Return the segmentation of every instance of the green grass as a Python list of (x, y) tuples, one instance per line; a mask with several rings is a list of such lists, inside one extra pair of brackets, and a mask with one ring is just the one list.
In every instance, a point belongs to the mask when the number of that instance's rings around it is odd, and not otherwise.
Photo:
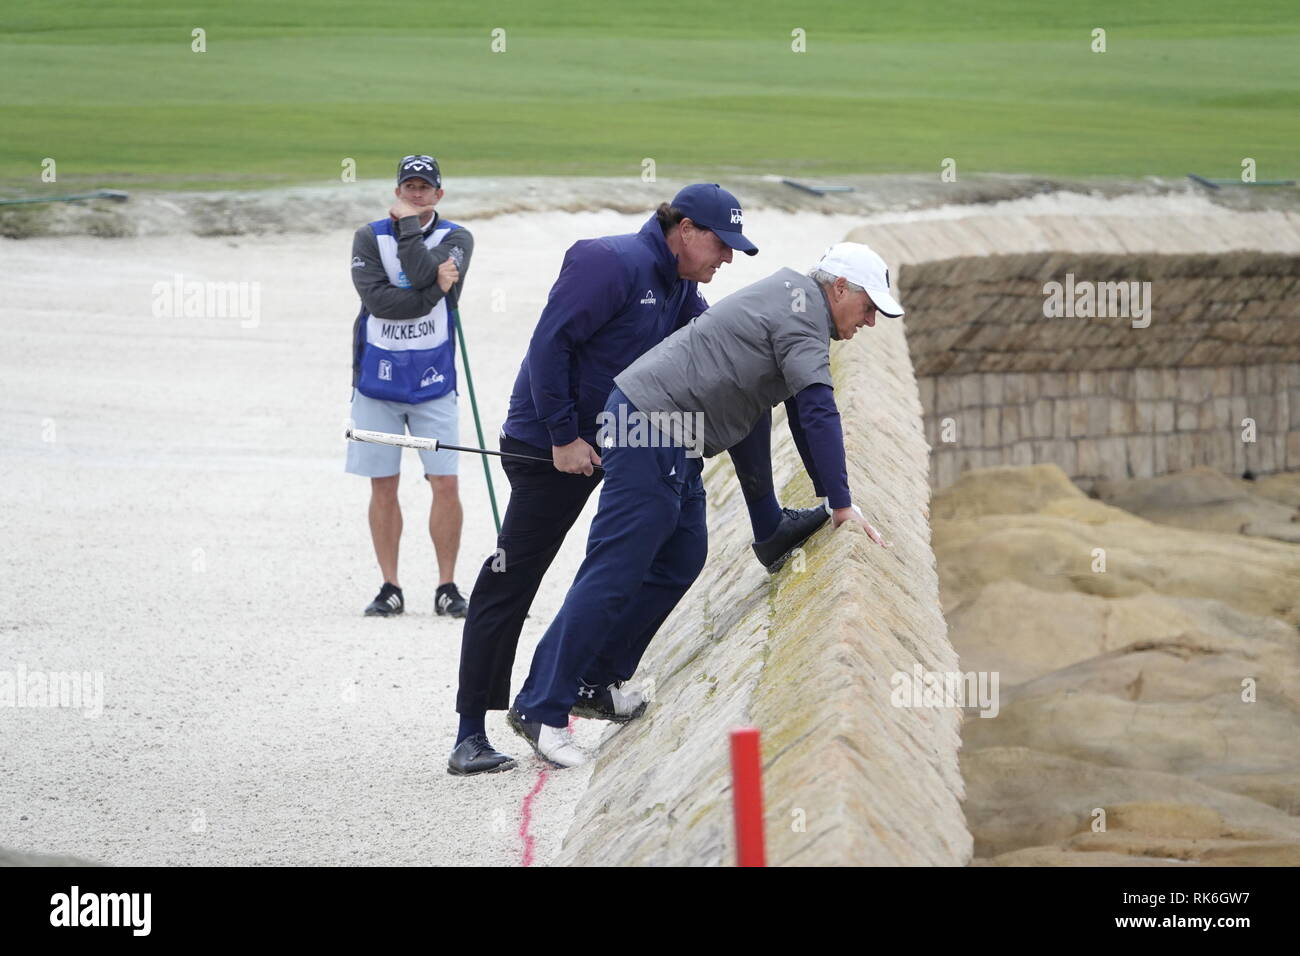
[[(450, 176), (501, 174), (639, 174), (643, 157), (654, 157), (661, 176), (732, 172), (817, 174), (938, 171), (943, 157), (954, 157), (960, 173), (1013, 172), (1063, 176), (1236, 175), (1245, 156), (1256, 158), (1260, 178), (1293, 177), (1300, 169), (1300, 7), (1288, 2), (1233, 5), (1205, 0), (1060, 4), (826, 1), (806, 10), (789, 3), (601, 2), (362, 3), (327, 0), (289, 7), (245, 0), (184, 6), (130, 1), (110, 4), (58, 2), (26, 5), (0, 20), (0, 181), (38, 193), (41, 159), (56, 158), (60, 185), (240, 186), (337, 180), (343, 157), (356, 158), (361, 178), (389, 176), (397, 157), (410, 151), (432, 151)], [(207, 30), (207, 53), (190, 52), (190, 30)], [(1107, 53), (1090, 52), (1092, 28), (1107, 30)], [(808, 31), (806, 54), (789, 49), (795, 26)], [(491, 53), (490, 31), (505, 28), (507, 52)]]

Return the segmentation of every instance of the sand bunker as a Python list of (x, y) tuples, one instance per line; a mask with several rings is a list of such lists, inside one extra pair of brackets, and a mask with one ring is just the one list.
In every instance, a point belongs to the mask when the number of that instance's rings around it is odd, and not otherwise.
[[(1180, 518), (1178, 504), (1161, 504), (1166, 523), (1158, 524), (1082, 495), (1054, 465), (972, 471), (933, 499), (932, 518), (945, 615), (964, 670), (1001, 671), (1001, 713), (994, 720), (967, 714), (962, 765), (968, 791), (966, 810), (979, 860), (1011, 865), (1148, 863), (1174, 860), (1224, 864), (1289, 865), (1300, 862), (1297, 786), (1300, 782), (1300, 643), (1295, 629), (1300, 620), (1300, 549), (1291, 544), (1204, 529), (1205, 487), (1236, 490), (1236, 483), (1201, 473), (1169, 477), (1165, 485), (1181, 487), (1189, 515)], [(1142, 503), (1151, 483), (1111, 488), (1115, 501)]]

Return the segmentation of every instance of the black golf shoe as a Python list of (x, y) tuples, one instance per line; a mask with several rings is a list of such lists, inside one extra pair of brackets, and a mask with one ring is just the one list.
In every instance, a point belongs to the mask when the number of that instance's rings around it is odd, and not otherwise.
[(514, 768), (516, 764), (514, 759), (494, 749), (485, 734), (473, 734), (456, 745), (449, 758), (447, 773), (461, 776), (506, 771)]
[(822, 506), (800, 509), (782, 508), (782, 520), (774, 533), (763, 541), (751, 544), (755, 555), (768, 572), (773, 574), (780, 570), (792, 552), (829, 520), (830, 516)]
[(571, 709), (570, 714), (577, 717), (605, 720), (620, 723), (625, 723), (641, 716), (646, 711), (647, 703), (640, 691), (622, 691), (622, 682), (618, 682), (604, 687), (581, 684), (578, 699)]

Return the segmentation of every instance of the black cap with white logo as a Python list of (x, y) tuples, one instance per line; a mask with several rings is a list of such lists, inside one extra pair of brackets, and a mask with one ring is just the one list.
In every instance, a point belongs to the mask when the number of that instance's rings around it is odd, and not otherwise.
[(400, 161), (397, 175), (398, 186), (407, 179), (419, 177), (435, 188), (441, 188), (441, 182), (440, 169), (437, 162), (433, 157), (426, 155), (410, 155), (405, 157)]

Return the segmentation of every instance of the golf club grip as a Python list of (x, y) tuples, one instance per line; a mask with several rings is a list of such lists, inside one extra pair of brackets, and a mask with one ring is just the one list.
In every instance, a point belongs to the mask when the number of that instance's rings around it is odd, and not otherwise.
[(439, 450), (439, 442), (435, 439), (406, 435), (402, 435), (352, 428), (348, 428), (345, 433), (346, 439), (363, 442), (388, 445), (434, 451)]

